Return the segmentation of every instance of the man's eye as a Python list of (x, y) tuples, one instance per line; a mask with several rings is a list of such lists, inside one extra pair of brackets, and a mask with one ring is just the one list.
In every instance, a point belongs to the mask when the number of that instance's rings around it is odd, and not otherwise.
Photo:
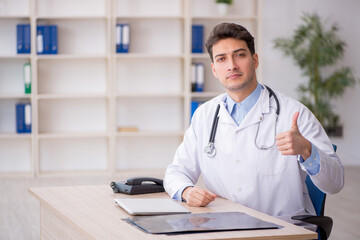
[(219, 57), (221, 58), (216, 58), (218, 59), (215, 61), (220, 62), (224, 61), (225, 58), (223, 57)]
[(238, 53), (237, 56), (240, 57), (244, 57), (245, 55), (245, 53)]

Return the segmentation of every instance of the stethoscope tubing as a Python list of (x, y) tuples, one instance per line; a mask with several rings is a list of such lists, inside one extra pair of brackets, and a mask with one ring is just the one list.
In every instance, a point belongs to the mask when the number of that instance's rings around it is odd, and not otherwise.
[[(214, 157), (216, 154), (216, 149), (214, 145), (214, 144), (219, 117), (218, 115), (220, 107), (220, 104), (218, 104), (216, 109), (213, 121), (210, 135), (209, 140), (209, 142), (207, 146), (204, 150), (206, 154), (210, 157)], [(269, 97), (270, 99), (272, 95), (273, 96), (275, 100), (277, 108), (276, 109), (276, 114), (278, 118), (280, 111), (280, 106), (279, 101), (276, 95), (272, 89), (266, 85), (264, 85), (269, 92)], [(260, 149), (268, 149), (272, 146), (269, 147), (263, 146), (258, 147), (256, 141), (259, 129), (259, 125), (258, 127), (255, 139), (255, 145)]]
[(270, 93), (269, 97), (270, 99), (272, 95), (273, 96), (275, 100), (277, 108), (276, 112), (277, 116), (279, 116), (280, 110), (280, 106), (279, 101), (276, 95), (272, 89), (266, 85), (264, 85), (266, 88)]
[(218, 115), (220, 107), (220, 104), (218, 104), (216, 109), (213, 121), (211, 132), (209, 140), (209, 143), (213, 143), (214, 144), (215, 137), (218, 124), (219, 117)]

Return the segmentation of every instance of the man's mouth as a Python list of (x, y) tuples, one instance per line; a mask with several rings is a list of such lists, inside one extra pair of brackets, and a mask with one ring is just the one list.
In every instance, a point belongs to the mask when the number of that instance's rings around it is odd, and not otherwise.
[(227, 77), (227, 79), (235, 79), (240, 77), (243, 76), (243, 73), (231, 73), (233, 74), (229, 74)]

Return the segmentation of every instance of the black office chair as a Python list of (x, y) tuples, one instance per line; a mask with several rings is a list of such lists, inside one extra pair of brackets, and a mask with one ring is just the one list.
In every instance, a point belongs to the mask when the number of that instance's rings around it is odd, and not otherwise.
[[(332, 217), (324, 216), (325, 201), (327, 195), (320, 190), (314, 185), (309, 176), (307, 176), (305, 181), (307, 186), (309, 195), (316, 212), (316, 216), (312, 215), (300, 215), (291, 217), (294, 220), (299, 220), (303, 222), (314, 224), (318, 226), (317, 231), (319, 237), (318, 240), (327, 240), (330, 235), (332, 229), (333, 223)], [(337, 146), (333, 144), (334, 151), (336, 152)]]

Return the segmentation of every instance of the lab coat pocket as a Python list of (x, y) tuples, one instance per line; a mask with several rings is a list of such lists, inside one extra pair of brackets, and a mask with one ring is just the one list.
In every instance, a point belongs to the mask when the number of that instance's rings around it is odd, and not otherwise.
[(267, 175), (277, 175), (282, 173), (285, 171), (287, 164), (287, 157), (282, 155), (278, 150), (275, 143), (276, 129), (276, 114), (266, 114), (266, 115), (263, 121), (259, 123), (257, 134), (255, 139), (255, 143), (258, 148), (264, 148), (262, 149), (256, 149), (258, 154), (257, 155), (257, 169), (260, 174)]
[(286, 156), (281, 155), (277, 149), (275, 145), (273, 147), (267, 150), (259, 150), (258, 152), (258, 156), (256, 160), (257, 164), (257, 170), (259, 174), (264, 175), (270, 176), (271, 175), (278, 175), (284, 173), (287, 167), (288, 160)]

